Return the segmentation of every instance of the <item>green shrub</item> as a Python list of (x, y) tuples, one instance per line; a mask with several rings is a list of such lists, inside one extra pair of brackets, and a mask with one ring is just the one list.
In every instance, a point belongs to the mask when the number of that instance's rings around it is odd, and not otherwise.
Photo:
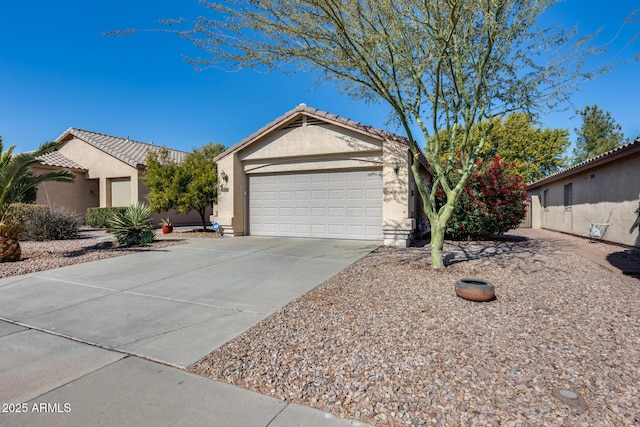
[(151, 212), (148, 206), (137, 203), (130, 206), (122, 213), (115, 213), (109, 221), (109, 225), (108, 232), (114, 234), (119, 245), (129, 246), (147, 244), (152, 242), (155, 238), (151, 218)]
[(119, 214), (123, 213), (128, 208), (124, 207), (104, 207), (100, 208), (88, 208), (86, 214), (86, 222), (87, 226), (95, 228), (109, 228), (109, 221), (115, 214)]
[[(517, 227), (523, 219), (526, 213), (526, 185), (522, 177), (514, 172), (515, 164), (504, 162), (497, 156), (490, 161), (478, 163), (459, 199), (455, 206), (452, 217), (447, 225), (446, 233), (449, 238), (456, 239), (488, 239)], [(437, 195), (440, 203), (444, 203), (444, 192), (440, 191)]]
[(21, 237), (26, 240), (43, 241), (76, 239), (78, 236), (78, 230), (79, 222), (76, 216), (63, 210), (40, 210), (34, 209), (26, 217), (23, 224), (24, 228)]

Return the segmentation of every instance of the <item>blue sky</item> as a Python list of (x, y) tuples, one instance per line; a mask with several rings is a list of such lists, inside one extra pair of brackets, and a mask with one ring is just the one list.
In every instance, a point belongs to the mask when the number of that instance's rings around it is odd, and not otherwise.
[[(189, 151), (208, 142), (219, 142), (230, 146), (301, 103), (377, 127), (397, 131), (387, 126), (387, 108), (382, 105), (369, 106), (341, 95), (331, 86), (316, 86), (314, 76), (306, 74), (285, 75), (281, 73), (261, 74), (249, 70), (230, 73), (214, 69), (197, 72), (182, 59), (183, 55), (196, 56), (200, 53), (187, 41), (167, 33), (144, 33), (123, 37), (104, 36), (105, 31), (130, 28), (153, 28), (157, 19), (183, 17), (189, 19), (207, 12), (196, 0), (94, 0), (48, 1), (35, 0), (26, 2), (7, 1), (0, 4), (0, 131), (5, 147), (17, 144), (17, 151), (32, 150), (47, 140), (54, 140), (70, 126)], [(571, 110), (596, 103), (620, 123), (626, 136), (632, 139), (640, 135), (640, 62), (633, 62), (617, 68), (609, 74), (583, 85), (581, 91), (572, 98), (573, 107), (568, 112), (548, 114), (540, 118), (544, 126), (571, 130), (582, 122)], [(635, 1), (615, 0), (605, 4), (598, 0), (568, 0), (547, 16), (551, 24), (577, 25), (583, 35), (605, 26), (602, 41), (614, 36), (619, 25), (634, 8)], [(640, 30), (636, 24), (635, 30), (623, 33), (627, 39)], [(640, 40), (626, 55), (640, 51)]]

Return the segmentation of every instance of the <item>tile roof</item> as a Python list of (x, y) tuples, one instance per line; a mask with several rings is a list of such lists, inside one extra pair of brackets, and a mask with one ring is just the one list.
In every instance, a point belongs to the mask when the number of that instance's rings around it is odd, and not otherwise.
[(218, 156), (215, 160), (218, 160), (230, 154), (243, 148), (263, 136), (289, 123), (291, 119), (299, 115), (303, 115), (343, 127), (346, 127), (379, 139), (396, 141), (408, 145), (408, 140), (404, 137), (348, 119), (314, 108), (309, 107), (305, 104), (301, 104), (242, 140)]
[[(73, 136), (122, 161), (133, 167), (145, 166), (148, 152), (158, 152), (164, 147), (132, 140), (127, 137), (125, 138), (111, 136), (99, 133), (76, 128), (70, 128), (58, 137), (57, 141), (63, 141)], [(181, 163), (189, 153), (182, 151), (168, 148), (171, 162)]]
[(53, 151), (40, 156), (38, 158), (41, 162), (42, 165), (72, 169), (87, 171), (87, 168), (72, 160), (57, 151)]
[(529, 190), (553, 181), (559, 178), (572, 175), (575, 173), (603, 164), (628, 155), (632, 153), (640, 151), (640, 137), (634, 141), (615, 148), (609, 151), (560, 171), (534, 182), (528, 185)]

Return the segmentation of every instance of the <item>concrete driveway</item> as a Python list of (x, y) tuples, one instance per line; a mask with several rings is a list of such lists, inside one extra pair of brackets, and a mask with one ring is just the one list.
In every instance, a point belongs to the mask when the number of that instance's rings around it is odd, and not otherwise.
[[(210, 396), (229, 399), (236, 394), (252, 396), (249, 400), (259, 413), (256, 425), (268, 425), (275, 419), (302, 413), (306, 424), (316, 416), (325, 424), (327, 414), (310, 416), (311, 409), (292, 405), (216, 382), (205, 380), (175, 369), (165, 376), (157, 374), (173, 367), (187, 367), (226, 342), (376, 248), (379, 242), (318, 239), (241, 237), (230, 239), (194, 239), (188, 244), (27, 275), (0, 279), (0, 321), (0, 352), (0, 403), (36, 402), (45, 397), (60, 404), (65, 399), (80, 400), (74, 404), (79, 423), (89, 421), (95, 410), (106, 411), (104, 404), (133, 406), (128, 413), (106, 415), (107, 424), (118, 424), (125, 416), (136, 417), (136, 399), (132, 397), (118, 403), (126, 394), (115, 385), (133, 381), (137, 386), (146, 385), (160, 394), (154, 398), (144, 395), (138, 403), (142, 407), (167, 405), (167, 398), (174, 411), (164, 417), (169, 421), (181, 413), (174, 405), (182, 399), (171, 394), (175, 375), (199, 393), (213, 387), (209, 398), (199, 401), (204, 411), (212, 416), (204, 425), (238, 425), (241, 419), (224, 412), (212, 415)], [(31, 413), (28, 418), (0, 412), (0, 424), (29, 425), (39, 419)], [(57, 418), (45, 417), (43, 425), (75, 423), (68, 413)], [(238, 417), (248, 410), (237, 395), (231, 399), (238, 407)], [(183, 409), (196, 417), (199, 411), (193, 405)], [(100, 390), (99, 397), (91, 398), (91, 390)], [(224, 410), (234, 412), (232, 403)], [(167, 386), (166, 396), (158, 392)], [(101, 386), (109, 385), (111, 394)], [(267, 410), (261, 410), (265, 398)]]

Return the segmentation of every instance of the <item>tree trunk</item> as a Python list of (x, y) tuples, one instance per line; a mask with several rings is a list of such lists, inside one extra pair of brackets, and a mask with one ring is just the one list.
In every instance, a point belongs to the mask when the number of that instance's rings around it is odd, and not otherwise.
[(0, 262), (12, 262), (20, 260), (21, 256), (21, 249), (18, 240), (13, 238), (1, 237), (0, 235)]
[(430, 238), (431, 254), (432, 268), (444, 268), (443, 253), (443, 248), (445, 231), (446, 227), (440, 226), (437, 222), (431, 226), (431, 240)]
[(207, 230), (206, 225), (206, 221), (205, 217), (206, 211), (206, 207), (198, 206), (196, 209), (201, 219), (203, 227), (203, 231), (205, 231)]
[(446, 208), (438, 214), (432, 215), (428, 215), (431, 227), (431, 238), (430, 242), (431, 250), (432, 268), (445, 268), (443, 257), (443, 248), (446, 228), (453, 211), (453, 203), (455, 203), (455, 199), (448, 201)]

